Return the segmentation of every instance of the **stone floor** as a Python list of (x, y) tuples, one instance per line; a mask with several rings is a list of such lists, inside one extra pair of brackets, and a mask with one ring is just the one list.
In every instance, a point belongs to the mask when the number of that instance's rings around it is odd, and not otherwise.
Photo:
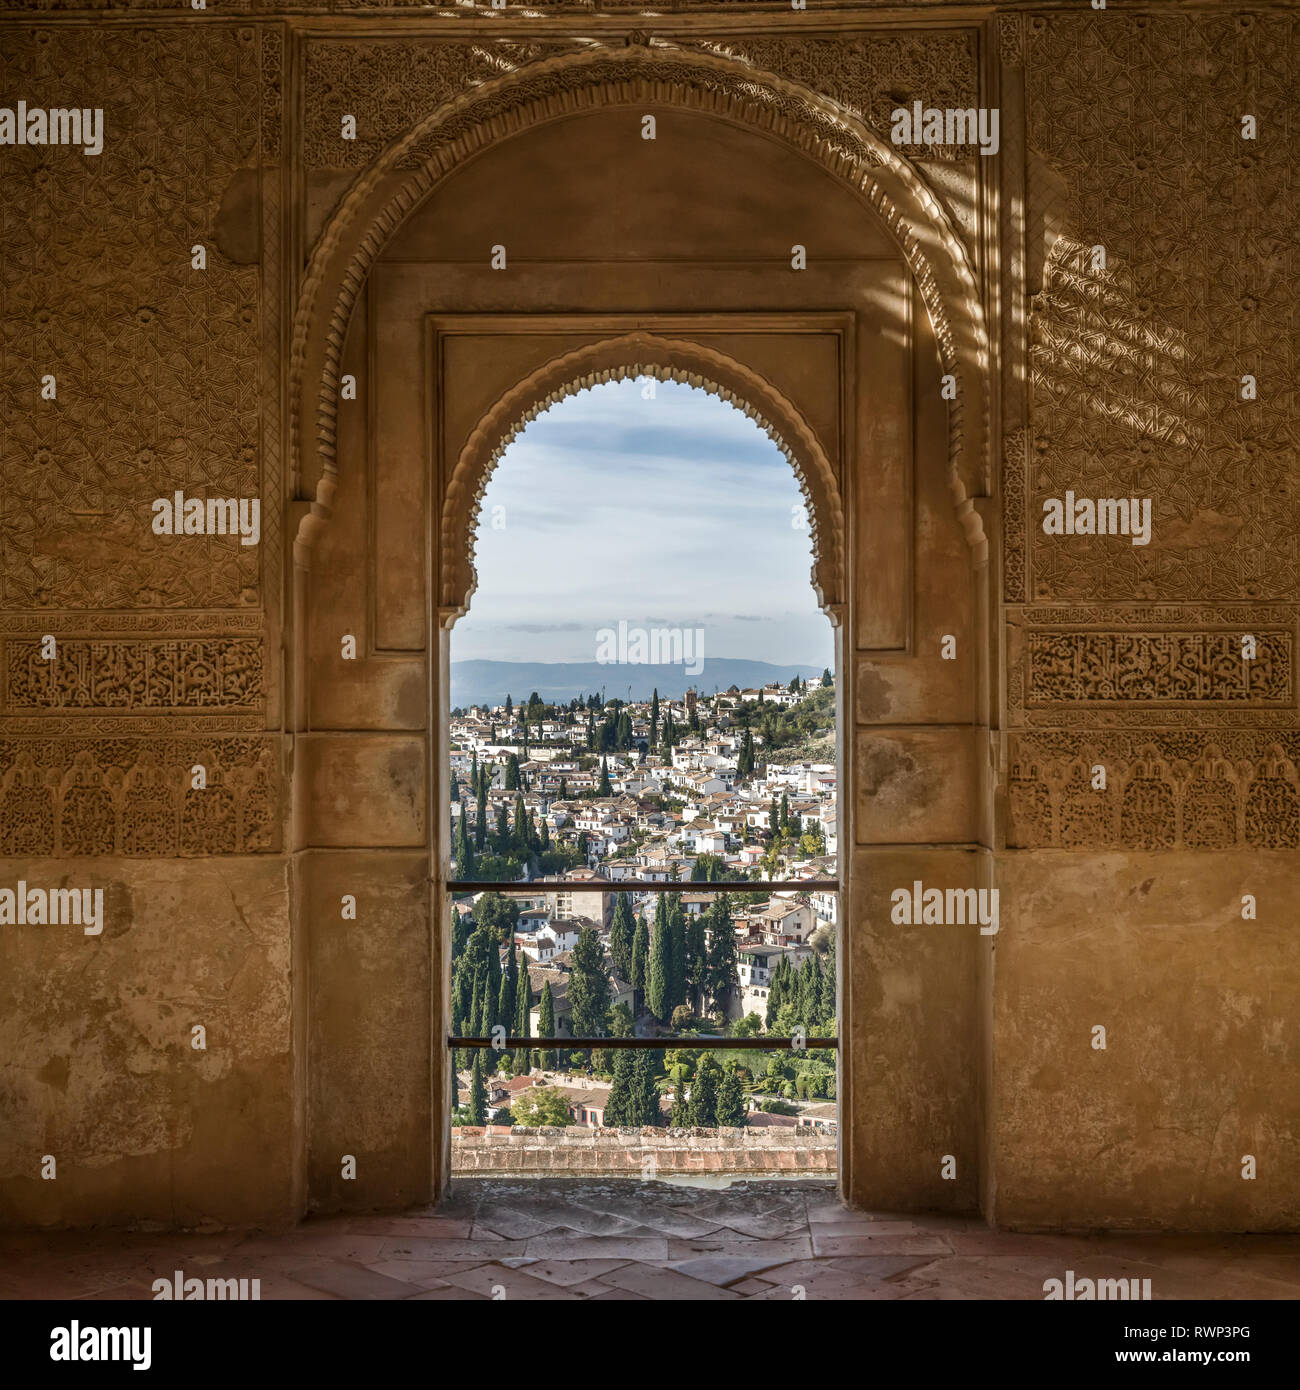
[(401, 1216), (315, 1218), (288, 1232), (169, 1235), (102, 1233), (15, 1234), (0, 1236), (0, 1299), (151, 1299), (153, 1280), (182, 1269), (186, 1278), (260, 1278), (262, 1299), (562, 1300), (829, 1299), (1041, 1299), (1048, 1278), (1150, 1278), (1153, 1299), (1300, 1299), (1300, 1236), (1100, 1235), (1022, 1235), (990, 1232), (978, 1219), (849, 1212), (825, 1183), (737, 1183), (725, 1188), (572, 1179), (547, 1181), (468, 1180), (457, 1183), (448, 1202)]

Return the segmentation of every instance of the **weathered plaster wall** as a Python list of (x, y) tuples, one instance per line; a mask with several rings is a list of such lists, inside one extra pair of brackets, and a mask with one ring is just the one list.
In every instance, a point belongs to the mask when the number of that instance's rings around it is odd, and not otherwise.
[[(1295, 679), (1300, 402), (1296, 394), (1295, 278), (1300, 199), (1294, 161), (1300, 45), (1295, 13), (1264, 9), (1175, 14), (1153, 8), (1095, 24), (1082, 12), (1002, 17), (1003, 107), (1025, 104), (1025, 139), (1005, 152), (1004, 294), (1027, 318), (1008, 327), (1003, 488), (1007, 851), (997, 857), (1005, 924), (992, 950), (987, 1212), (1001, 1224), (1293, 1228), (1297, 1224), (1300, 1010), (1294, 901), (1300, 828)], [(1152, 498), (1152, 542), (1044, 535), (1043, 499), (1077, 496)], [(1241, 660), (1241, 636), (1258, 637), (1258, 659)], [(1258, 920), (1242, 920), (1242, 894), (1256, 896)], [(1090, 1047), (1095, 1024), (1108, 1027), (1105, 1052)], [(1243, 375), (1257, 378), (1258, 399), (1242, 399)], [(1242, 1179), (1243, 1156), (1256, 1156), (1258, 1177)], [(1244, 115), (1256, 117), (1257, 139), (1242, 139)], [(1092, 788), (1095, 766), (1106, 768), (1106, 790)]]
[[(6, 925), (0, 976), (0, 1224), (243, 1224), (292, 1216), (296, 1141), (290, 1030), (289, 896), (284, 858), (264, 856), (205, 861), (90, 859), (0, 860), (0, 881), (52, 887), (74, 885), (104, 890), (103, 930), (87, 937), (79, 926)], [(41, 1178), (47, 1154), (56, 1161), (54, 1180)], [(195, 1024), (205, 1029), (204, 1049), (193, 1047)]]
[[(842, 1131), (856, 1198), (884, 1205), (970, 1207), (1009, 1225), (1295, 1226), (1299, 983), (1292, 921), (1300, 815), (1295, 679), (1300, 420), (1295, 357), (1297, 16), (1282, 9), (1004, 11), (874, 27), (868, 9), (690, 6), (655, 20), (655, 37), (739, 59), (827, 94), (885, 137), (893, 104), (1001, 105), (1003, 147), (997, 160), (905, 149), (964, 237), (999, 353), (991, 369), (1002, 433), (984, 519), (995, 553), (975, 572), (948, 494), (938, 360), (918, 303), (874, 300), (891, 244), (771, 136), (707, 131), (722, 175), (671, 157), (670, 138), (706, 139), (665, 97), (655, 168), (630, 177), (607, 119), (588, 119), (592, 179), (562, 211), (565, 141), (557, 125), (514, 165), (508, 145), (481, 156), (415, 214), (362, 293), (343, 361), (364, 389), (338, 421), (339, 488), (332, 516), (296, 582), (282, 540), (296, 533), (319, 477), (289, 487), (289, 330), (299, 271), (343, 196), (392, 139), (473, 84), (647, 23), (612, 6), (444, 20), (367, 6), (367, 26), (290, 3), (277, 14), (31, 12), (0, 4), (5, 99), (105, 109), (104, 154), (34, 147), (0, 149), (0, 855), (0, 882), (104, 884), (111, 910), (105, 934), (0, 925), (0, 1220), (15, 1224), (275, 1221), (316, 1205), (392, 1205), (429, 1196), (442, 1179), (440, 1020), (425, 1011), (443, 970), (428, 888), (440, 790), (429, 719), (445, 673), (431, 643), (432, 500), (386, 447), (372, 468), (366, 440), (426, 379), (399, 313), (403, 294), (436, 281), (441, 312), (695, 308), (705, 290), (733, 309), (885, 311), (890, 334), (917, 333), (906, 425), (860, 396), (845, 490), (862, 557), (849, 586), (845, 745), (853, 754), (847, 987), (854, 1010)], [(901, 937), (882, 912), (890, 889), (912, 880), (1000, 886), (1004, 924), (993, 942), (953, 929)], [(1153, 543), (1053, 541), (1039, 530), (1042, 500), (1065, 492), (1153, 497)], [(262, 544), (152, 535), (148, 502), (176, 491), (262, 499)], [(539, 264), (508, 289), (478, 266), (478, 208), (533, 237)], [(894, 459), (909, 429), (916, 449), (880, 495), (906, 496), (910, 520), (883, 528), (861, 481), (863, 450)], [(798, 287), (759, 264), (801, 218), (815, 219), (820, 252)], [(673, 280), (596, 267), (610, 242), (647, 253), (666, 240), (680, 258)], [(815, 371), (773, 361), (763, 368), (808, 400)], [(781, 178), (739, 178), (755, 140)], [(1260, 635), (1261, 658), (1247, 670), (1234, 654), (1241, 632)], [(207, 1053), (188, 1048), (191, 1023), (208, 1026)], [(345, 1153), (359, 1158), (355, 1187), (338, 1176)], [(1243, 892), (1258, 896), (1258, 921), (1240, 920)], [(358, 140), (339, 139), (342, 113), (358, 116)], [(359, 660), (340, 660), (342, 634), (358, 636)], [(1088, 1046), (1094, 1023), (1108, 1025), (1106, 1053)]]

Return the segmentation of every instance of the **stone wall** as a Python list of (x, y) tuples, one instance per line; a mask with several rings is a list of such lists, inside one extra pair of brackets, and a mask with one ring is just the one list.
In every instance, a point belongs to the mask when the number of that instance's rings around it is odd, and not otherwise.
[(837, 1137), (813, 1128), (713, 1129), (674, 1130), (565, 1127), (567, 1128), (498, 1127), (452, 1130), (452, 1163), (456, 1175), (547, 1176), (575, 1175), (629, 1177), (689, 1175), (734, 1176), (833, 1176), (836, 1170)]
[[(438, 823), (445, 787), (433, 714), (445, 704), (447, 595), (439, 590), (442, 509), (467, 511), (475, 482), (451, 478), (465, 438), (534, 365), (502, 346), (469, 363), (437, 445), (425, 414), (428, 315), (587, 315), (555, 351), (620, 311), (642, 325), (684, 305), (783, 317), (857, 365), (841, 379), (776, 337), (696, 326), (693, 362), (728, 349), (809, 425), (795, 460), (822, 449), (850, 573), (841, 577), (845, 881), (842, 1171), (852, 1196), (873, 1205), (975, 1207), (1004, 1225), (1300, 1226), (1300, 937), (1294, 916), (1300, 846), (1300, 723), (1294, 667), (1300, 588), (1300, 392), (1297, 388), (1300, 16), (1284, 5), (980, 6), (688, 3), (649, 18), (621, 0), (446, 15), (360, 0), (170, 8), (121, 1), (0, 0), (4, 101), (104, 109), (105, 150), (0, 146), (0, 881), (104, 888), (104, 933), (0, 924), (0, 1223), (283, 1222), (312, 1207), (397, 1206), (434, 1197), (447, 1178)], [(918, 225), (899, 235), (900, 198), (851, 190), (845, 168), (882, 172), (892, 105), (997, 105), (1003, 145), (992, 159), (907, 147)], [(599, 97), (550, 64), (639, 49), (655, 81), (634, 90), (660, 114), (660, 164), (618, 184), (617, 74)], [(1002, 932), (901, 931), (888, 920), (889, 889), (913, 881), (1000, 888)], [(1065, 494), (1152, 497), (1150, 545), (1044, 535), (1041, 504)], [(261, 543), (153, 534), (150, 500), (175, 493), (261, 499)], [(607, 258), (567, 172), (580, 166), (605, 209), (693, 177), (687, 194), (618, 229), (638, 256), (671, 245), (673, 265), (646, 278)], [(508, 283), (483, 265), (485, 208), (539, 238), (541, 261)], [(339, 210), (383, 202), (428, 168), (440, 172), (381, 234)], [(815, 241), (802, 278), (760, 241)], [(340, 369), (362, 383), (351, 412), (332, 392)], [(442, 178), (491, 121), (499, 138)], [(963, 384), (951, 411), (938, 394), (949, 361)], [(575, 167), (568, 131), (601, 157)], [(956, 332), (963, 303), (989, 337)], [(787, 1152), (756, 1133), (753, 1160)], [(462, 103), (496, 81), (477, 118)], [(598, 1156), (566, 1134), (554, 1151)]]

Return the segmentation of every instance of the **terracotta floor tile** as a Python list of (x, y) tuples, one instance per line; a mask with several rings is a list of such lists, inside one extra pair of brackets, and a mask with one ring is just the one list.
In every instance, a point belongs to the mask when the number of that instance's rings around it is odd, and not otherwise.
[(515, 1270), (489, 1264), (446, 1276), (446, 1283), (498, 1301), (582, 1301), (582, 1296), (561, 1285), (534, 1277), (523, 1270)]
[(570, 1260), (540, 1260), (528, 1266), (528, 1273), (534, 1277), (548, 1280), (562, 1286), (577, 1286), (600, 1278), (611, 1270), (622, 1267), (628, 1261), (615, 1259), (574, 1259)]
[(527, 1242), (527, 1253), (542, 1259), (562, 1260), (567, 1259), (599, 1258), (629, 1260), (645, 1260), (666, 1259), (668, 1255), (668, 1241), (661, 1237), (608, 1237), (574, 1235), (540, 1235)]
[(380, 1274), (362, 1265), (340, 1261), (300, 1271), (295, 1276), (300, 1282), (347, 1299), (373, 1300), (386, 1299), (405, 1299), (420, 1291), (418, 1286)]

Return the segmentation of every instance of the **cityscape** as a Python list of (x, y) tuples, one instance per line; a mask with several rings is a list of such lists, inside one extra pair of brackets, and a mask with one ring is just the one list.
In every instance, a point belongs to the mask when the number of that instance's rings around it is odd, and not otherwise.
[[(830, 670), (769, 686), (630, 701), (587, 695), (549, 704), (536, 693), (450, 713), (453, 882), (516, 885), (509, 895), (487, 887), (451, 895), (452, 1034), (459, 1037), (664, 1039), (663, 1049), (457, 1048), (454, 1068), (453, 1145), (504, 1127), (837, 1130), (834, 1052), (828, 1048), (762, 1050), (747, 1039), (836, 1036), (836, 891), (837, 803), (835, 692)], [(699, 884), (667, 893), (616, 884)], [(737, 1040), (735, 1049), (691, 1046), (705, 1037)], [(531, 893), (518, 884), (546, 882)]]

